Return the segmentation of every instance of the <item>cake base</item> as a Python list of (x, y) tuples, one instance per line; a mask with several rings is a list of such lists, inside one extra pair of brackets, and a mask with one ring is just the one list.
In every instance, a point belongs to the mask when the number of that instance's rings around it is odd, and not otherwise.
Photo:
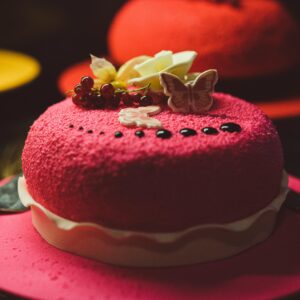
[(272, 233), (277, 217), (278, 212), (286, 197), (288, 190), (287, 186), (288, 180), (285, 171), (282, 178), (280, 193), (267, 207), (248, 217), (231, 223), (223, 224), (208, 224), (196, 226), (182, 231), (166, 233), (151, 233), (110, 229), (94, 223), (78, 223), (57, 216), (33, 200), (26, 188), (26, 182), (24, 178), (19, 178), (19, 193), (22, 203), (26, 206), (31, 206), (33, 225), (43, 238), (52, 245), (60, 249), (107, 263), (122, 266), (145, 267), (158, 267), (186, 265), (217, 260), (235, 255), (265, 240)]

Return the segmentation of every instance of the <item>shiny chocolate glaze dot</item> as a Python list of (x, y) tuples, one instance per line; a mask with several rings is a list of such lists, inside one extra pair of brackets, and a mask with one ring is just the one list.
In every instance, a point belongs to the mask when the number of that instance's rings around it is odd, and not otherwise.
[(218, 130), (213, 127), (205, 127), (201, 130), (204, 134), (211, 135), (215, 135), (219, 133)]
[(183, 135), (185, 137), (193, 136), (197, 135), (197, 133), (194, 129), (188, 128), (184, 128), (179, 131), (181, 135)]
[(114, 135), (115, 135), (116, 138), (121, 138), (123, 135), (124, 134), (120, 131), (116, 131)]
[(145, 135), (144, 131), (142, 130), (137, 130), (135, 133), (136, 136), (140, 138), (144, 137)]
[(172, 135), (172, 133), (168, 130), (164, 129), (160, 129), (156, 131), (156, 136), (159, 138), (163, 139), (167, 139), (171, 137)]
[(241, 129), (240, 125), (239, 125), (235, 123), (229, 122), (230, 123), (225, 123), (221, 125), (220, 129), (223, 131), (232, 133), (235, 132), (240, 132), (241, 130)]

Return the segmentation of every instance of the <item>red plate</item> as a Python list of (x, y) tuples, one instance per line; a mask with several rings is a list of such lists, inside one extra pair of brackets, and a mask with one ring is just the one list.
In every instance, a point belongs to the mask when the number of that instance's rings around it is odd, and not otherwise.
[[(262, 243), (234, 257), (214, 262), (184, 267), (149, 269), (119, 268), (104, 264), (61, 251), (51, 246), (42, 239), (32, 226), (30, 212), (8, 215), (0, 215), (0, 289), (29, 298), (58, 299), (117, 299), (144, 300), (154, 299), (158, 300), (169, 299), (176, 300), (187, 299), (191, 300), (206, 299), (273, 299), (299, 292), (300, 282), (300, 245), (299, 240), (300, 214), (284, 208), (281, 212), (277, 227), (269, 239)], [(300, 180), (291, 176), (291, 185), (296, 190), (300, 191)]]

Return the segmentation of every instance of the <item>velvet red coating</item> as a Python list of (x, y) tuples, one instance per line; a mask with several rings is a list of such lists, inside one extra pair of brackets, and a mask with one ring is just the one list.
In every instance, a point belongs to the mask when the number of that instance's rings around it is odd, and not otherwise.
[[(234, 221), (247, 217), (268, 205), (278, 195), (283, 167), (282, 149), (276, 130), (270, 121), (258, 107), (229, 95), (215, 93), (213, 106), (207, 115), (184, 115), (174, 113), (167, 109), (154, 117), (160, 120), (165, 128), (171, 131), (172, 135), (169, 139), (157, 138), (155, 129), (144, 129), (145, 137), (139, 138), (134, 134), (137, 129), (124, 127), (118, 122), (118, 110), (84, 110), (74, 105), (70, 99), (54, 105), (38, 118), (31, 128), (26, 141), (22, 157), (23, 169), (29, 192), (35, 200), (59, 216), (76, 221), (90, 221), (112, 228), (157, 232), (177, 231), (196, 225), (208, 223), (222, 223)], [(220, 129), (223, 123), (236, 122), (241, 128), (240, 132), (227, 132)], [(188, 137), (183, 136), (178, 132), (183, 128), (190, 128), (197, 131), (197, 135)], [(219, 134), (209, 135), (202, 132), (203, 127), (214, 127)], [(124, 135), (120, 138), (115, 137), (115, 131), (121, 131)]]
[(212, 68), (218, 69), (220, 76), (224, 78), (236, 78), (260, 76), (281, 72), (299, 65), (300, 59), (300, 29), (299, 22), (287, 8), (282, 1), (272, 0), (239, 0), (240, 5), (234, 6), (228, 0), (223, 2), (200, 0), (166, 0), (162, 1), (144, 0), (130, 0), (122, 7), (115, 17), (111, 26), (108, 39), (111, 56), (120, 64), (134, 57), (142, 54), (153, 55), (163, 49), (176, 52), (190, 49), (198, 52), (198, 57), (193, 65), (193, 69), (197, 71)]

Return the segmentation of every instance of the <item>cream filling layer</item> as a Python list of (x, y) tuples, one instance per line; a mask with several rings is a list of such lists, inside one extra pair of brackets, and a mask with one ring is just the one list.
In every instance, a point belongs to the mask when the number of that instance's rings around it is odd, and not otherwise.
[(153, 233), (112, 229), (94, 223), (82, 222), (75, 222), (61, 217), (51, 212), (37, 202), (33, 200), (27, 189), (25, 177), (20, 177), (18, 186), (19, 196), (24, 206), (31, 207), (33, 225), (43, 238), (52, 245), (60, 249), (107, 263), (121, 266), (148, 267), (177, 266), (217, 260), (234, 255), (265, 240), (272, 232), (275, 224), (277, 215), (288, 193), (288, 178), (286, 172), (283, 172), (280, 193), (268, 206), (248, 217), (234, 222), (223, 224), (203, 224), (180, 231), (167, 233)]

